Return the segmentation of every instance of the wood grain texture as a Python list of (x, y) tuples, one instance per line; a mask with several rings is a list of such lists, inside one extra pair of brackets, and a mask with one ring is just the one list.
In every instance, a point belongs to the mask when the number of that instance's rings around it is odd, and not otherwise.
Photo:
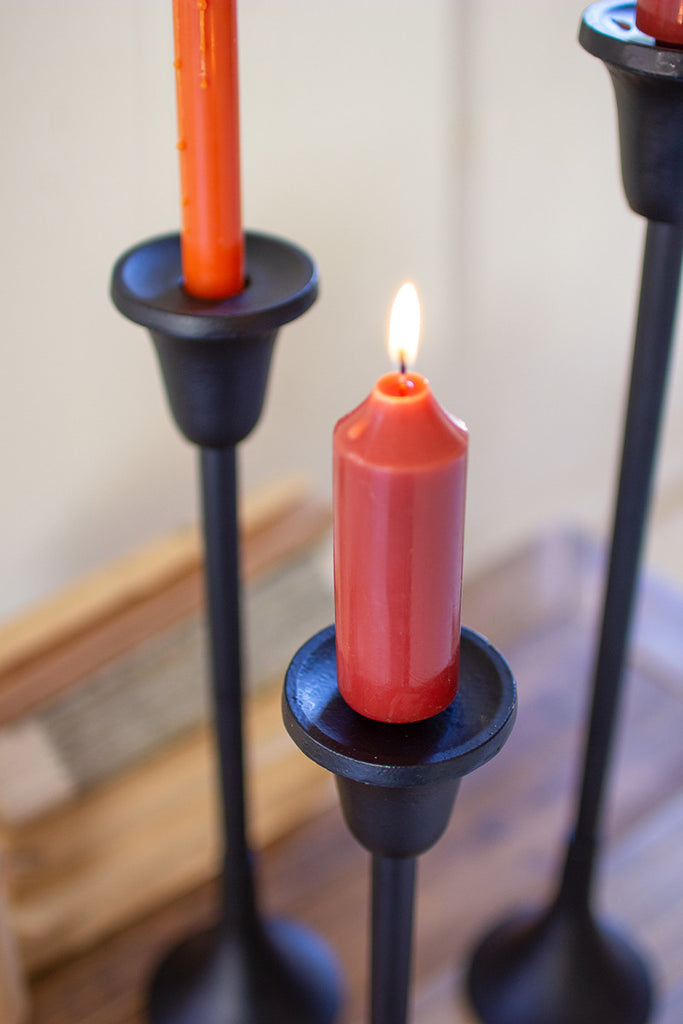
[[(198, 728), (150, 760), (66, 808), (14, 832), (6, 840), (11, 877), (13, 924), (26, 969), (33, 972), (84, 949), (143, 914), (216, 875), (219, 863), (219, 841), (215, 791), (215, 770), (211, 735), (206, 728)], [(288, 740), (280, 721), (280, 686), (248, 700), (246, 728), (251, 764), (251, 829), (255, 846), (263, 847), (333, 801), (333, 784), (325, 772), (310, 763)]]
[[(464, 781), (447, 834), (420, 862), (413, 1019), (421, 1024), (475, 1024), (462, 998), (460, 984), (468, 953), (485, 928), (519, 904), (540, 904), (548, 898), (567, 831), (594, 639), (594, 610), (600, 589), (600, 558), (591, 546), (565, 536), (540, 543), (478, 580), (468, 595), (466, 621), (500, 642), (519, 683), (520, 713), (513, 735), (500, 756)], [(646, 584), (640, 609), (658, 601), (656, 652), (650, 642), (642, 613), (631, 658), (625, 705), (612, 781), (607, 840), (600, 869), (600, 912), (622, 921), (654, 960), (660, 980), (660, 1002), (653, 1024), (679, 1024), (683, 1017), (683, 723), (683, 669), (669, 653), (678, 650), (683, 609), (680, 595)], [(344, 963), (351, 991), (344, 1024), (361, 1024), (366, 1018), (367, 857), (349, 836), (335, 805), (270, 845), (261, 857), (261, 890), (266, 907), (306, 921), (330, 939)], [(34, 982), (34, 1024), (144, 1024), (145, 983), (161, 952), (175, 940), (212, 919), (217, 900), (214, 884), (207, 883)]]
[[(118, 773), (81, 791), (67, 772), (60, 788), (49, 756), (59, 753), (51, 747), (41, 751), (42, 722), (25, 714), (37, 707), (49, 708), (48, 700), (63, 691), (87, 691), (96, 670), (140, 646), (149, 651), (149, 641), (196, 614), (202, 603), (202, 566), (197, 531), (191, 530), (152, 545), (75, 588), (3, 632), (8, 645), (0, 651), (0, 720), (19, 716), (27, 734), (4, 735), (6, 761), (22, 781), (22, 759), (31, 758), (28, 793), (14, 787), (26, 806), (37, 801), (41, 813), (33, 817), (19, 813), (0, 821), (7, 857), (13, 927), (27, 971), (42, 969), (89, 946), (144, 914), (216, 875), (219, 860), (212, 732), (200, 714), (162, 746), (151, 747)], [(262, 847), (332, 801), (332, 780), (303, 757), (286, 738), (280, 716), (280, 676), (286, 664), (286, 654), (271, 685), (245, 699), (253, 841)], [(248, 502), (243, 527), (243, 572), (250, 581), (295, 563), (330, 529), (330, 509), (309, 495), (298, 481), (285, 481), (269, 487)], [(71, 729), (90, 742), (93, 757), (98, 758), (106, 741), (106, 725), (124, 731), (128, 723), (110, 702), (108, 719), (98, 721), (99, 745), (87, 731), (94, 723), (71, 716)], [(128, 713), (142, 715), (142, 680), (137, 679)], [(195, 669), (181, 684), (202, 688)], [(7, 744), (14, 737), (22, 755), (10, 758)], [(156, 676), (151, 681), (168, 701), (168, 696)], [(274, 641), (276, 623), (270, 618), (270, 637)], [(169, 664), (164, 662), (164, 680), (168, 682)]]
[[(13, 721), (42, 705), (150, 637), (188, 617), (203, 605), (201, 542), (196, 527), (190, 527), (150, 544), (56, 595), (41, 606), (0, 627), (0, 724)], [(330, 509), (306, 493), (301, 482), (286, 480), (264, 489), (248, 502), (241, 517), (243, 546), (243, 575), (247, 581), (285, 557), (292, 556), (330, 528)]]

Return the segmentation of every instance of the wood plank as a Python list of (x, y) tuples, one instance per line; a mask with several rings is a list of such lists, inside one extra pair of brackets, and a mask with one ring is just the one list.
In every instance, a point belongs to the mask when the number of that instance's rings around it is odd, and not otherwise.
[[(57, 594), (0, 626), (0, 680), (18, 666), (55, 648), (107, 618), (158, 593), (199, 568), (202, 559), (201, 540), (198, 528), (192, 525), (150, 542), (131, 553), (61, 590)], [(299, 477), (286, 477), (267, 484), (247, 495), (243, 501), (240, 516), (241, 533), (245, 542), (258, 536), (300, 505), (309, 494), (305, 484)]]
[(0, 672), (4, 676), (105, 619), (159, 591), (196, 568), (200, 557), (199, 536), (195, 527), (188, 527), (153, 542), (65, 589), (35, 608), (4, 624), (0, 629)]
[[(136, 918), (218, 873), (219, 849), (212, 740), (207, 728), (199, 728), (160, 754), (69, 807), (16, 831), (7, 838), (14, 927), (26, 968), (34, 971), (84, 948)], [(253, 803), (252, 828), (255, 846), (262, 847), (333, 800), (331, 779), (296, 750), (285, 735), (280, 718), (280, 685), (248, 702), (246, 732), (251, 754)]]
[[(201, 555), (196, 529), (189, 529), (151, 545), (70, 589), (43, 607), (0, 629), (0, 724), (13, 721), (39, 707), (152, 636), (180, 622), (199, 609), (203, 602)], [(289, 489), (277, 489), (270, 505), (259, 507), (259, 514), (248, 526), (244, 539), (243, 574), (247, 582), (285, 558), (294, 556), (330, 528), (330, 512), (325, 504)]]

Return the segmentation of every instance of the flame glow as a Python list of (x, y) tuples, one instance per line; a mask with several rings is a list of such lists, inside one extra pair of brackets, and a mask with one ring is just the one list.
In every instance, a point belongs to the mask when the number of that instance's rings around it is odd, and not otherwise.
[(391, 311), (389, 325), (388, 349), (392, 360), (409, 366), (414, 363), (417, 353), (421, 323), (420, 305), (417, 291), (413, 283), (407, 282), (401, 286), (394, 300)]

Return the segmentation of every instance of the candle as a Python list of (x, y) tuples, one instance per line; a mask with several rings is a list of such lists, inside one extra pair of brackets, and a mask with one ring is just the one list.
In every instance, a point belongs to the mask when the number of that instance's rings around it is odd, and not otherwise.
[(173, 0), (176, 84), (182, 215), (182, 264), (185, 289), (199, 298), (216, 299), (235, 294), (244, 286), (244, 246), (241, 222), (236, 0)]
[(683, 46), (683, 0), (638, 0), (636, 7), (636, 24), (641, 31), (664, 43)]
[(468, 436), (466, 425), (447, 414), (436, 401), (426, 378), (407, 370), (419, 330), (419, 304), (413, 286), (403, 286), (393, 306), (390, 328), (390, 347), (402, 369), (379, 378), (367, 400), (337, 423), (333, 440), (335, 608), (338, 686), (345, 701), (360, 714), (383, 722), (410, 722), (428, 718), (444, 709), (455, 697), (458, 680), (466, 469)]

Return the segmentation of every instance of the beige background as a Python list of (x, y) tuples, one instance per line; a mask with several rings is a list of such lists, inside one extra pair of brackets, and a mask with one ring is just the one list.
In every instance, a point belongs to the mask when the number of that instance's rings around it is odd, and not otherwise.
[[(324, 292), (315, 310), (280, 335), (265, 418), (242, 452), (242, 477), (247, 488), (286, 470), (305, 473), (323, 495), (330, 487), (330, 433), (337, 417), (361, 400), (388, 363), (384, 348), (385, 320), (395, 289), (409, 275), (421, 291), (425, 326), (420, 364), (444, 405), (468, 421), (472, 440), (466, 549), (470, 571), (544, 527), (566, 521), (603, 533), (608, 521), (641, 249), (643, 223), (627, 209), (619, 184), (613, 101), (606, 71), (576, 44), (580, 2), (538, 0), (240, 0), (245, 222), (252, 227), (288, 236), (310, 250), (319, 262)], [(10, 615), (95, 566), (196, 515), (194, 456), (169, 421), (149, 340), (115, 312), (107, 296), (109, 272), (117, 254), (139, 239), (177, 227), (178, 207), (170, 0), (0, 0), (2, 277), (0, 616)], [(680, 350), (669, 403), (652, 559), (683, 581), (683, 403)]]

